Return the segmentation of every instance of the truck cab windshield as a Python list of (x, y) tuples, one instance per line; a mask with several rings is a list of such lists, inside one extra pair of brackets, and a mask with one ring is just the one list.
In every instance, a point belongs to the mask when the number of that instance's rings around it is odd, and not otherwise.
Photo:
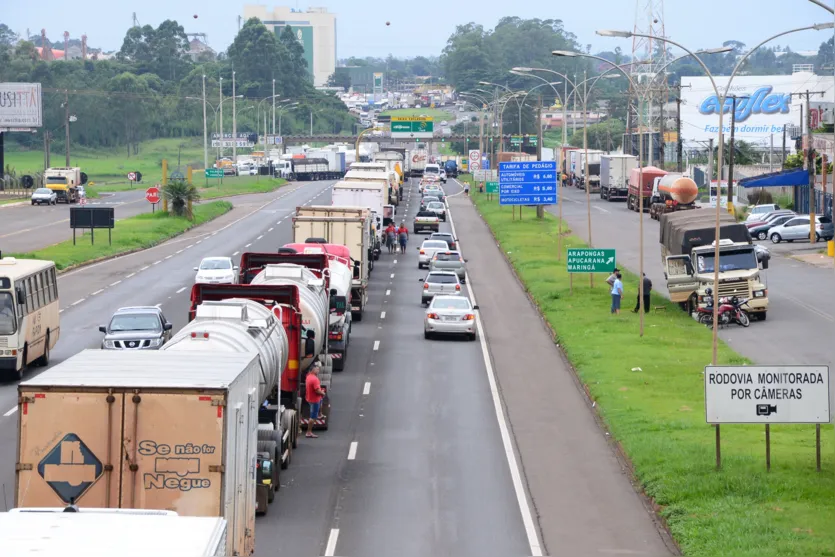
[(15, 333), (16, 329), (16, 323), (13, 300), (10, 292), (0, 292), (0, 335), (7, 335)]
[[(749, 247), (735, 250), (720, 251), (719, 272), (721, 272), (756, 269), (758, 265), (754, 250)], [(697, 255), (697, 273), (714, 272), (714, 251), (704, 252)]]

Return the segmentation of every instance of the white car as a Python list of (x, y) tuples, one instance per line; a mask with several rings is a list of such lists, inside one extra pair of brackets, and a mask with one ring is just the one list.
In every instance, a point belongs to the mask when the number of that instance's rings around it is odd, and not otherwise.
[(84, 185), (80, 185), (76, 187), (79, 198), (86, 198), (86, 190)]
[(50, 205), (57, 205), (57, 194), (53, 190), (46, 188), (38, 188), (31, 194), (31, 205), (38, 205), (45, 204)]
[(195, 279), (195, 283), (211, 284), (238, 284), (238, 273), (239, 267), (235, 265), (230, 257), (206, 257), (201, 262), (199, 266), (194, 268), (196, 274)]
[(442, 183), (446, 183), (447, 181), (447, 177), (446, 172), (444, 168), (441, 168), (440, 171), (440, 179)]
[(417, 248), (419, 251), (418, 268), (428, 267), (435, 253), (442, 251), (444, 252), (449, 251), (449, 246), (445, 241), (439, 240), (425, 240), (419, 248)]
[(429, 339), (436, 334), (464, 335), (473, 342), (477, 338), (475, 315), (475, 311), (479, 309), (477, 305), (473, 306), (466, 296), (435, 295), (425, 313), (424, 324), (424, 338)]
[(771, 203), (773, 204), (768, 204), (756, 205), (750, 208), (749, 214), (747, 218), (746, 217), (746, 222), (751, 222), (760, 220), (760, 218), (771, 212), (780, 210), (779, 205)]

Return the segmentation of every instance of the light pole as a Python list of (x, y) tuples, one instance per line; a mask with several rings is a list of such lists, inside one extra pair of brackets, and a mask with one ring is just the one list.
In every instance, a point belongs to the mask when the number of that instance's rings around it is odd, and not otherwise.
[[(206, 106), (208, 105), (212, 110), (216, 118), (216, 121), (218, 125), (218, 131), (220, 138), (219, 149), (221, 149), (223, 144), (222, 131), (222, 122), (220, 118), (217, 118), (219, 111), (222, 115), (222, 103), (234, 98), (232, 97), (228, 97), (222, 100), (219, 105), (215, 106), (205, 100), (205, 88), (204, 91), (204, 98), (187, 96), (184, 99), (201, 101), (204, 105), (203, 115), (204, 133), (204, 164), (207, 169), (208, 167), (207, 144), (207, 125)], [(243, 98), (243, 95), (239, 95), (235, 98)], [(220, 158), (220, 150), (217, 157)]]
[(281, 136), (282, 132), (282, 116), (285, 110), (288, 112), (297, 108), (298, 108), (298, 102), (291, 103), (278, 107), (278, 117), (279, 115), (278, 124), (278, 136)]
[[(726, 109), (725, 101), (734, 77), (748, 57), (760, 47), (770, 41), (785, 35), (806, 30), (818, 30), (835, 28), (835, 22), (825, 23), (785, 31), (768, 38), (758, 44), (741, 57), (733, 69), (723, 92), (721, 94), (713, 76), (701, 58), (689, 49), (677, 42), (667, 38), (634, 33), (626, 31), (601, 30), (596, 33), (601, 36), (629, 38), (636, 37), (654, 39), (677, 46), (692, 56), (702, 68), (710, 80), (717, 99), (717, 109), (719, 118), (718, 135), (718, 192), (721, 193), (721, 186), (723, 158), (723, 115)], [(713, 366), (718, 364), (718, 319), (720, 247), (720, 201), (717, 197), (716, 209), (714, 265), (714, 282), (713, 327), (712, 358)], [(729, 203), (728, 211), (733, 213), (733, 204)], [(729, 193), (733, 189), (729, 184)], [(640, 276), (642, 286), (644, 282)], [(639, 146), (644, 142), (639, 141)], [(814, 196), (814, 191), (809, 193)]]
[(233, 112), (233, 130), (232, 134), (233, 138), (233, 164), (237, 164), (237, 139), (236, 116), (236, 81), (235, 76), (237, 72), (233, 71), (232, 74)]
[(272, 81), (272, 100), (273, 98), (272, 107), (272, 134), (275, 135), (276, 125), (275, 115), (276, 109), (276, 104), (275, 97), (276, 99), (275, 86), (276, 81), (274, 78)]
[(218, 159), (222, 158), (223, 154), (223, 115), (222, 108), (223, 100), (222, 87), (223, 77), (219, 77), (219, 102), (218, 106), (220, 111), (219, 130), (220, 141), (219, 148), (219, 154)]
[(202, 91), (203, 127), (204, 149), (204, 175), (206, 170), (208, 167), (208, 148), (207, 125), (206, 100), (206, 76), (207, 75), (203, 74), (202, 79)]

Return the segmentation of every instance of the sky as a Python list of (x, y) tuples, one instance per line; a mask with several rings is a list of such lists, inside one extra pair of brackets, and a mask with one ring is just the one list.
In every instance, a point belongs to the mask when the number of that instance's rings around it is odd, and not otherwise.
[[(457, 25), (474, 22), (491, 29), (501, 17), (512, 15), (522, 18), (561, 19), (566, 30), (575, 34), (582, 45), (591, 44), (593, 51), (612, 50), (618, 45), (627, 54), (632, 48), (631, 39), (598, 37), (595, 29), (631, 30), (635, 22), (635, 4), (645, 6), (648, 0), (583, 0), (579, 2), (532, 0), (512, 4), (504, 0), (422, 0), (418, 2), (393, 2), (389, 0), (315, 0), (310, 4), (291, 1), (268, 3), (269, 7), (285, 5), (304, 9), (310, 6), (322, 6), (337, 15), (337, 56), (341, 59), (352, 56), (403, 57), (439, 55)], [(189, 32), (206, 32), (209, 45), (216, 50), (225, 50), (235, 36), (244, 4), (228, 0), (148, 0), (133, 3), (108, 0), (75, 0), (71, 5), (64, 0), (38, 0), (36, 10), (30, 3), (8, 0), (0, 13), (0, 21), (22, 35), (28, 28), (33, 35), (45, 27), (49, 40), (59, 41), (67, 30), (73, 39), (87, 33), (89, 46), (107, 51), (120, 49), (126, 30), (131, 26), (134, 9), (139, 23), (156, 26), (165, 19), (176, 19)], [(726, 40), (738, 40), (751, 47), (770, 36), (790, 29), (833, 20), (832, 14), (805, 0), (666, 0), (664, 20), (666, 36), (692, 49), (716, 47)], [(790, 47), (794, 50), (818, 50), (819, 44), (833, 36), (833, 30), (801, 32), (778, 39), (770, 44)]]

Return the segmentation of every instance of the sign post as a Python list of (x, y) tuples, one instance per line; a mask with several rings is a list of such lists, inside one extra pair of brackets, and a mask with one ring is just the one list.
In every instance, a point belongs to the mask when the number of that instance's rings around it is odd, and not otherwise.
[(160, 192), (159, 185), (155, 186), (152, 186), (147, 189), (145, 195), (146, 199), (152, 204), (152, 214), (155, 210), (155, 206), (160, 200)]
[(716, 469), (721, 469), (720, 424), (725, 423), (747, 424), (758, 423), (765, 424), (766, 450), (766, 468), (771, 470), (770, 424), (816, 424), (816, 451), (817, 471), (820, 471), (820, 424), (831, 422), (829, 366), (800, 365), (796, 366), (706, 366), (704, 374), (705, 388), (705, 408), (706, 422), (716, 427)]

